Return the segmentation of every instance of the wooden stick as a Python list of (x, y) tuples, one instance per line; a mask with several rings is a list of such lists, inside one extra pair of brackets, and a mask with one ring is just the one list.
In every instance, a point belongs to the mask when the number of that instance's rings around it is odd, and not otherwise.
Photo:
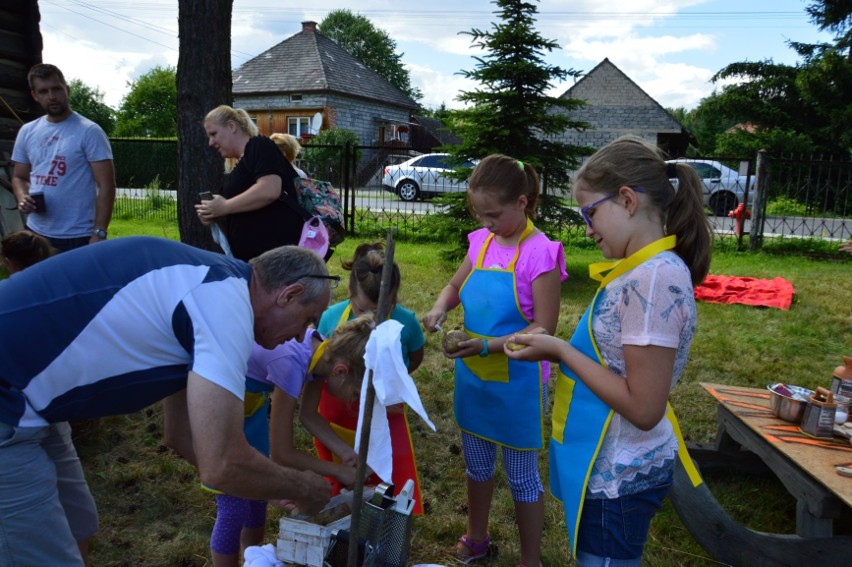
[[(360, 538), (361, 511), (363, 503), (363, 485), (366, 477), (367, 457), (375, 396), (375, 390), (373, 384), (373, 370), (369, 369), (367, 387), (363, 411), (364, 415), (358, 452), (355, 483), (353, 493), (353, 506), (351, 520), (347, 562), (347, 567), (357, 567), (357, 555)], [(389, 298), (389, 289), (393, 271), (395, 243), (393, 238), (396, 228), (389, 228), (387, 236), (387, 240), (377, 308), (375, 319), (376, 326), (384, 322), (388, 315), (390, 305)]]

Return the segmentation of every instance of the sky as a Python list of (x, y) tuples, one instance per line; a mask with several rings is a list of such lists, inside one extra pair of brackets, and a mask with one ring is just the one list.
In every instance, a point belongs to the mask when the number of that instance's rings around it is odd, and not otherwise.
[[(831, 40), (830, 34), (817, 31), (804, 8), (814, 0), (572, 0), (531, 0), (538, 8), (535, 28), (542, 37), (557, 42), (561, 48), (544, 54), (546, 63), (587, 74), (606, 57), (664, 107), (692, 109), (722, 84), (709, 82), (713, 75), (731, 62), (768, 60), (793, 65), (800, 61), (787, 40), (807, 43)], [(315, 0), (297, 3), (285, 0), (233, 0), (231, 60), (233, 69), (300, 31), (302, 21), (320, 22), (331, 10), (348, 9), (366, 17), (395, 41), (403, 63), (410, 72), (412, 84), (423, 92), (422, 106), (459, 108), (458, 93), (478, 86), (458, 73), (475, 68), (480, 52), (471, 45), (470, 36), (460, 33), (471, 29), (490, 30), (499, 19), (495, 16), (496, 4), (487, 0), (361, 0), (355, 8), (350, 0)], [(39, 0), (44, 62), (56, 64), (69, 80), (76, 78), (103, 92), (106, 104), (117, 109), (133, 81), (157, 65), (178, 65), (177, 0)], [(575, 81), (571, 79), (551, 86), (548, 94), (559, 97)]]

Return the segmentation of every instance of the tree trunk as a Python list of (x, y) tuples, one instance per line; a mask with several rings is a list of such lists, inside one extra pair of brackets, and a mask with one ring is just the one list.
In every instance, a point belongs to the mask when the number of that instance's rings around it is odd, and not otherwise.
[(200, 223), (194, 209), (198, 194), (202, 191), (220, 192), (223, 179), (223, 159), (207, 146), (207, 140), (202, 121), (208, 112), (220, 104), (231, 104), (232, 76), (230, 62), (230, 36), (233, 0), (179, 0), (179, 56), (177, 69), (178, 197), (178, 219), (181, 241), (205, 249), (218, 250), (207, 228)]

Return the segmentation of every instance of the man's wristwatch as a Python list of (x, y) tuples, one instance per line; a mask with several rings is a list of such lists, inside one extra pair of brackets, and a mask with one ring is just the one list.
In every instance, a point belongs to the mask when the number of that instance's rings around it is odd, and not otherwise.
[(107, 238), (107, 231), (104, 229), (94, 229), (92, 234), (98, 238), (102, 240), (108, 239)]

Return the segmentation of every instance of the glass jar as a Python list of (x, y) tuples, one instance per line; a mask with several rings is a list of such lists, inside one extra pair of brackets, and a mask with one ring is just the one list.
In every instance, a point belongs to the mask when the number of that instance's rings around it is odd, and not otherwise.
[(850, 405), (852, 405), (852, 399), (837, 394), (834, 399), (837, 405), (835, 413), (835, 424), (843, 425), (849, 418), (849, 413)]

